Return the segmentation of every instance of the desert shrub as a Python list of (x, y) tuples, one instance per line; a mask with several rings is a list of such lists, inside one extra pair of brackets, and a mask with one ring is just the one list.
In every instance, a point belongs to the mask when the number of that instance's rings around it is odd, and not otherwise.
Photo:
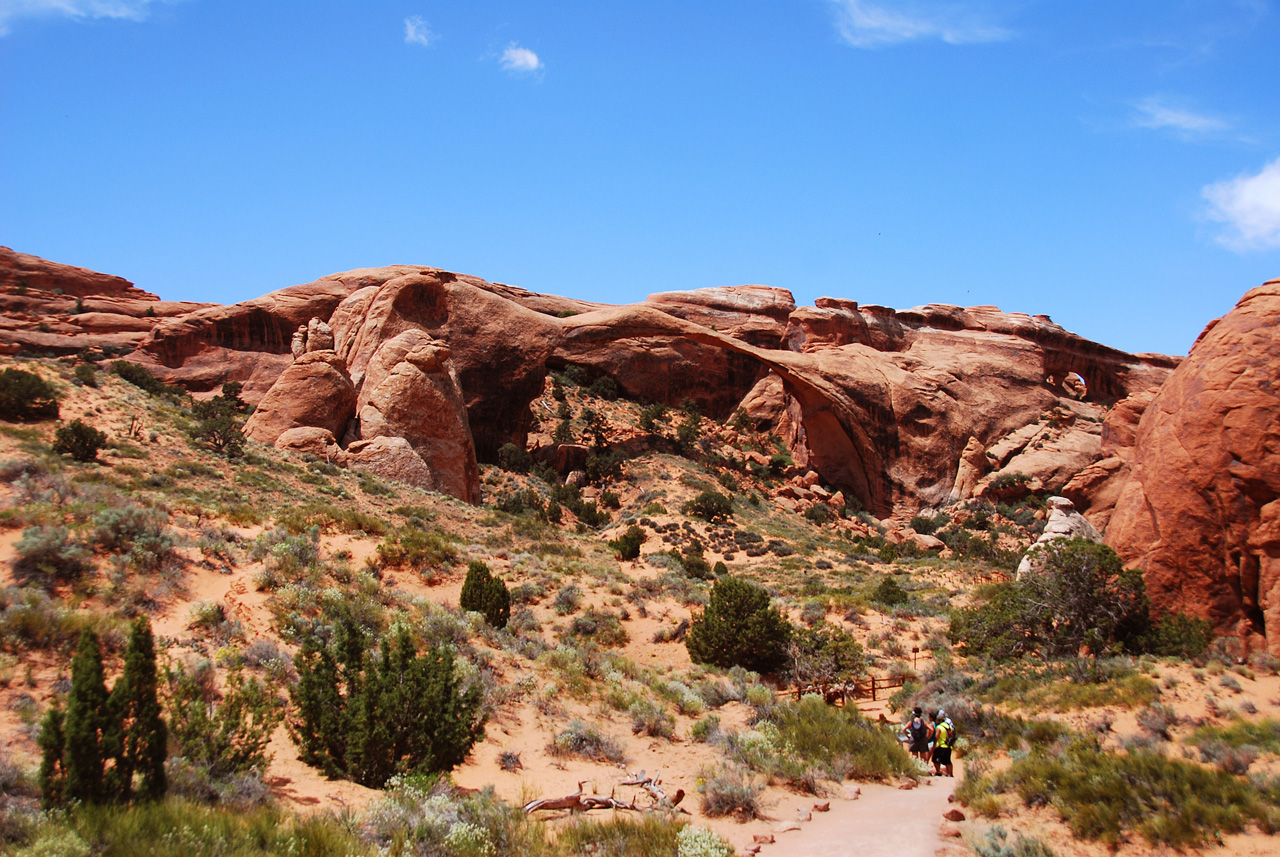
[(658, 433), (660, 429), (660, 423), (665, 423), (670, 409), (664, 404), (657, 403), (645, 406), (640, 413), (637, 426), (643, 431), (650, 433)]
[(1141, 643), (1140, 650), (1162, 657), (1177, 657), (1188, 659), (1201, 655), (1208, 647), (1212, 639), (1211, 622), (1175, 613), (1166, 613), (1155, 622)]
[(0, 419), (11, 422), (33, 421), (58, 418), (59, 413), (58, 398), (51, 384), (35, 373), (13, 368), (8, 368), (0, 372)]
[(881, 604), (891, 607), (908, 603), (909, 595), (893, 576), (883, 577), (873, 591), (872, 596), (873, 600)]
[(586, 389), (586, 393), (591, 396), (611, 401), (615, 400), (620, 396), (621, 392), (619, 385), (614, 379), (606, 375), (602, 375), (593, 381)]
[(817, 695), (807, 695), (797, 702), (791, 701), (778, 704), (768, 714), (767, 721), (774, 726), (790, 762), (818, 768), (834, 779), (882, 779), (914, 772), (913, 764), (893, 732), (865, 718), (855, 707), (839, 708), (827, 704)]
[(577, 611), (581, 606), (583, 595), (582, 591), (577, 585), (565, 585), (557, 593), (552, 606), (559, 615), (568, 615)]
[(99, 451), (106, 445), (107, 437), (103, 432), (85, 423), (79, 419), (73, 419), (71, 422), (59, 427), (55, 432), (55, 438), (52, 449), (55, 453), (69, 455), (76, 461), (87, 462), (95, 460)]
[(645, 531), (640, 527), (633, 524), (628, 527), (626, 531), (617, 538), (608, 542), (608, 546), (613, 549), (618, 559), (625, 561), (638, 559), (641, 546), (646, 539)]
[(441, 567), (451, 565), (457, 560), (457, 552), (446, 533), (436, 530), (427, 530), (419, 527), (405, 526), (387, 535), (377, 549), (380, 564), (385, 567)]
[(92, 388), (97, 388), (99, 384), (97, 366), (91, 363), (80, 363), (75, 367), (74, 374), (75, 379), (82, 385)]
[(39, 740), (42, 756), (39, 777), (42, 802), (51, 808), (72, 800), (88, 804), (159, 798), (165, 793), (166, 728), (157, 697), (157, 676), (154, 641), (148, 621), (140, 619), (134, 623), (125, 653), (124, 670), (109, 693), (106, 689), (99, 636), (87, 627), (82, 633), (71, 667), (71, 686), (65, 710), (57, 706), (50, 709), (42, 725)]
[(912, 518), (909, 525), (916, 532), (921, 534), (930, 535), (935, 533), (949, 522), (949, 518), (942, 512), (932, 516), (921, 515), (917, 515)]
[(720, 767), (700, 777), (701, 812), (708, 817), (732, 817), (743, 822), (766, 817), (759, 797), (764, 786), (753, 781), (747, 773), (740, 768)]
[(691, 658), (698, 663), (708, 663), (723, 667), (740, 666), (760, 672), (770, 671), (782, 666), (786, 659), (786, 649), (792, 630), (786, 619), (771, 605), (768, 593), (760, 587), (740, 578), (727, 577), (718, 581), (712, 588), (709, 604), (703, 613), (692, 620), (686, 643)]
[(548, 853), (544, 827), (528, 817), (519, 807), (511, 806), (495, 797), (491, 788), (472, 792), (455, 787), (444, 777), (414, 775), (392, 778), (383, 795), (362, 814), (362, 833), (375, 848), (377, 854), (410, 857), (534, 857)]
[(708, 522), (730, 519), (733, 513), (733, 506), (730, 498), (715, 491), (708, 490), (700, 493), (683, 507), (684, 513)]
[(823, 503), (817, 503), (805, 510), (804, 517), (811, 522), (820, 525), (827, 524), (834, 520), (837, 516), (834, 510), (829, 506)]
[(166, 533), (167, 515), (156, 509), (148, 509), (131, 503), (106, 509), (94, 516), (92, 542), (104, 550), (113, 552), (128, 551), (139, 545), (158, 553), (167, 553), (173, 546), (171, 537)]
[(1013, 841), (1009, 841), (1009, 835), (1003, 826), (996, 824), (988, 828), (981, 837), (970, 842), (978, 857), (1057, 857), (1052, 848), (1036, 837), (1028, 837), (1018, 833)]
[(91, 570), (90, 552), (86, 546), (73, 538), (69, 530), (64, 527), (38, 526), (24, 530), (22, 537), (15, 545), (16, 557), (13, 562), (14, 575), (18, 580), (36, 582), (46, 586), (74, 581)]
[[(228, 458), (241, 458), (244, 454), (245, 439), (241, 422), (229, 413), (203, 411), (204, 415), (199, 417), (199, 421), (191, 431), (192, 438), (208, 447), (212, 451)], [(203, 405), (208, 403), (196, 403)]]
[(155, 396), (179, 397), (185, 395), (185, 391), (178, 387), (168, 385), (159, 380), (141, 365), (127, 361), (119, 360), (113, 362), (110, 367), (111, 371), (123, 380)]
[(634, 734), (639, 734), (670, 739), (675, 736), (675, 727), (674, 720), (663, 705), (651, 699), (639, 699), (632, 703), (628, 710), (632, 720), (632, 730)]
[(1133, 831), (1141, 834), (1153, 845), (1180, 849), (1197, 847), (1217, 839), (1220, 834), (1241, 832), (1251, 820), (1273, 831), (1278, 821), (1273, 804), (1252, 783), (1227, 773), (1139, 748), (1121, 756), (1103, 751), (1095, 741), (1079, 740), (1062, 749), (1035, 748), (1029, 756), (1015, 760), (1008, 770), (994, 779), (993, 786), (997, 791), (1016, 791), (1028, 806), (1052, 806), (1079, 839), (1102, 841), (1115, 848)]
[(469, 610), (481, 613), (488, 624), (496, 628), (505, 628), (510, 618), (511, 597), (506, 585), (501, 579), (493, 577), (489, 568), (484, 562), (476, 560), (470, 563), (460, 596), (460, 607), (465, 610)]
[(1170, 730), (1180, 722), (1180, 718), (1174, 709), (1161, 703), (1155, 703), (1137, 712), (1136, 718), (1137, 725), (1145, 731), (1166, 741), (1171, 739)]
[(225, 687), (220, 696), (215, 687), (212, 665), (204, 660), (189, 671), (180, 665), (171, 666), (166, 675), (169, 691), (170, 733), (179, 756), (213, 782), (224, 782), (249, 772), (266, 770), (267, 758), (266, 750), (272, 734), (284, 717), (284, 703), (267, 684), (234, 668), (226, 674)]
[(297, 714), (288, 724), (304, 762), (336, 776), (377, 788), (395, 775), (448, 771), (462, 762), (485, 730), (480, 687), (465, 683), (455, 666), (453, 651), (446, 645), (419, 651), (405, 626), (377, 640), (349, 620), (342, 620), (330, 643), (308, 636), (294, 661), (300, 680), (290, 691)]
[(21, 851), (22, 857), (116, 857), (145, 854), (151, 857), (327, 857), (331, 855), (364, 855), (370, 853), (338, 819), (322, 814), (300, 816), (270, 805), (233, 812), (179, 800), (123, 806), (82, 807), (75, 812), (48, 817), (29, 850)]
[(573, 619), (568, 628), (568, 636), (590, 639), (599, 646), (606, 648), (626, 645), (630, 638), (617, 615), (589, 607), (585, 612)]
[(1128, 646), (1139, 647), (1148, 626), (1149, 603), (1141, 573), (1124, 569), (1113, 549), (1081, 538), (1053, 541), (1037, 549), (1042, 561), (1014, 583), (998, 585), (978, 594), (983, 597), (977, 605), (953, 612), (949, 634), (953, 642), (962, 643), (969, 654), (986, 654), (1002, 659), (1040, 650), (1052, 656), (1073, 655), (1085, 646), (1097, 653)]
[(577, 756), (597, 761), (604, 761), (622, 763), (626, 758), (624, 751), (618, 743), (604, 735), (593, 726), (578, 719), (573, 719), (564, 731), (558, 734), (547, 749), (551, 755), (560, 757)]
[(533, 464), (532, 456), (527, 450), (513, 443), (506, 443), (499, 447), (497, 454), (497, 462), (499, 467), (506, 471), (517, 473), (527, 473)]

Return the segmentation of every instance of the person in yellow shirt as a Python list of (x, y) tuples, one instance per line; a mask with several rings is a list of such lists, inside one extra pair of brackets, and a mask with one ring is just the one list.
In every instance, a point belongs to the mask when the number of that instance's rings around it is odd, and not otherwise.
[(954, 776), (951, 754), (955, 736), (953, 726), (941, 709), (935, 714), (930, 714), (930, 718), (934, 725), (932, 759), (935, 769), (935, 776)]

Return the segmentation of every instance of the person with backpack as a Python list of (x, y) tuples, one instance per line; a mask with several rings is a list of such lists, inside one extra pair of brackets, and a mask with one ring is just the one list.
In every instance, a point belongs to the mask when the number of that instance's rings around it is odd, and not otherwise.
[(929, 715), (934, 723), (934, 730), (932, 759), (936, 776), (953, 776), (952, 749), (955, 739), (955, 729), (943, 710), (939, 710), (936, 714)]
[(905, 731), (909, 739), (908, 751), (927, 764), (929, 760), (931, 731), (923, 716), (921, 708), (916, 707), (913, 712), (913, 716), (907, 725)]

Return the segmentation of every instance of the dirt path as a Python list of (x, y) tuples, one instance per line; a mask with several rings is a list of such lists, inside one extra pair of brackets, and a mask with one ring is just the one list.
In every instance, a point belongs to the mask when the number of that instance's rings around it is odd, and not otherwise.
[(929, 778), (917, 789), (901, 790), (893, 786), (865, 784), (861, 786), (861, 797), (857, 800), (832, 799), (830, 813), (816, 813), (797, 830), (775, 834), (776, 843), (762, 846), (761, 857), (873, 857), (933, 857), (948, 843), (938, 835), (943, 813), (954, 806), (947, 801), (959, 780), (946, 778)]

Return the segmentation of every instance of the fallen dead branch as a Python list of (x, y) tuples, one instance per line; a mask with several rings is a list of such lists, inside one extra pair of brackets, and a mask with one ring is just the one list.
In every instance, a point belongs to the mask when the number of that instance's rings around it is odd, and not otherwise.
[(617, 786), (639, 786), (648, 799), (645, 804), (639, 803), (640, 794), (634, 795), (629, 803), (622, 802), (613, 795), (616, 788), (607, 796), (583, 793), (584, 781), (579, 781), (577, 792), (562, 797), (542, 798), (531, 801), (522, 808), (527, 814), (542, 810), (568, 810), (572, 813), (603, 809), (621, 810), (642, 812), (661, 811), (689, 813), (678, 806), (685, 794), (681, 788), (672, 797), (668, 797), (660, 787), (658, 772), (651, 776), (642, 770), (639, 774), (631, 773), (627, 780), (619, 782)]

